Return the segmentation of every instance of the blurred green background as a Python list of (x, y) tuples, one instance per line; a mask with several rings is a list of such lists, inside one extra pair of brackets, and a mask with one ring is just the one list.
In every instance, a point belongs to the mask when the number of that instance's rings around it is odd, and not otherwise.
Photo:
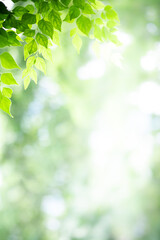
[[(39, 82), (36, 87), (33, 82), (27, 91), (23, 91), (23, 86), (16, 89), (13, 99), (12, 113), (15, 119), (10, 118), (1, 112), (0, 119), (0, 240), (160, 240), (160, 95), (160, 0), (144, 0), (138, 1), (122, 0), (116, 1), (109, 1), (117, 11), (121, 21), (121, 25), (117, 34), (123, 45), (118, 47), (110, 43), (101, 44), (95, 43), (84, 38), (82, 52), (78, 55), (72, 45), (67, 31), (61, 38), (62, 47), (53, 49), (54, 64), (49, 63), (47, 76), (39, 75)], [(17, 50), (17, 58), (22, 67), (23, 57), (21, 52)], [(17, 76), (21, 84), (21, 76)]]

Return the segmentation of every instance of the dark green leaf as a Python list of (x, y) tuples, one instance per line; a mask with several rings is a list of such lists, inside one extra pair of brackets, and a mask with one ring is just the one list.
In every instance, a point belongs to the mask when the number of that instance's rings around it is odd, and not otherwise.
[(85, 0), (73, 0), (73, 4), (77, 7), (83, 9), (84, 9), (85, 4)]
[(26, 45), (26, 50), (27, 50), (29, 54), (31, 54), (37, 51), (37, 44), (35, 40), (34, 39), (27, 44)]
[(70, 6), (69, 12), (70, 20), (77, 18), (80, 14), (80, 12), (79, 8), (78, 8), (74, 6), (72, 6), (71, 8)]
[(7, 29), (13, 28), (17, 28), (17, 21), (15, 17), (11, 14), (9, 14), (5, 21), (3, 23), (3, 27), (5, 27)]
[(71, 1), (72, 0), (61, 0), (62, 3), (66, 6), (68, 6)]
[(24, 31), (24, 35), (28, 37), (33, 37), (35, 34), (35, 30), (29, 29), (27, 29)]
[(14, 15), (17, 17), (21, 17), (23, 14), (28, 12), (29, 11), (25, 8), (21, 6), (18, 6), (14, 8), (13, 11)]
[(51, 39), (53, 35), (53, 27), (52, 23), (48, 22), (50, 21), (46, 21), (43, 19), (38, 22), (38, 26), (42, 33), (48, 35), (46, 36), (50, 36)]
[(36, 22), (36, 15), (28, 13), (24, 13), (26, 14), (23, 14), (22, 18), (22, 22), (25, 24), (35, 24)]
[(55, 12), (53, 9), (49, 14), (48, 18), (52, 23), (54, 28), (55, 28), (60, 31), (61, 31), (61, 29), (62, 21), (60, 16), (58, 12)]
[(38, 12), (42, 14), (43, 13), (47, 13), (50, 9), (49, 3), (47, 2), (41, 2), (39, 5), (39, 6), (38, 10), (39, 8)]
[(8, 41), (10, 45), (15, 46), (22, 46), (22, 44), (18, 41), (16, 37), (17, 37), (16, 33), (13, 31), (8, 31)]
[(37, 43), (47, 48), (48, 46), (48, 40), (46, 36), (40, 33), (37, 33), (36, 38)]
[(8, 37), (8, 35), (6, 31), (2, 28), (0, 28), (0, 48), (2, 48), (8, 46), (9, 46)]
[(63, 4), (58, 1), (60, 0), (51, 0), (52, 6), (55, 11), (61, 11), (66, 9), (66, 8)]
[(10, 12), (6, 9), (8, 8), (1, 2), (0, 3), (0, 13), (3, 14), (8, 14)]

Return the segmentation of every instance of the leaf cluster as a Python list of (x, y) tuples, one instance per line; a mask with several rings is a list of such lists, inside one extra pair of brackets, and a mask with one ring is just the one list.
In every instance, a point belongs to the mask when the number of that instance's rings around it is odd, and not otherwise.
[[(21, 1), (17, 0), (12, 0), (15, 4), (13, 10), (9, 11), (5, 5), (0, 0), (0, 48), (4, 49), (9, 46), (13, 47), (23, 47), (24, 59), (26, 62), (26, 68), (23, 70), (22, 77), (24, 81), (24, 88), (27, 89), (31, 80), (37, 83), (37, 70), (39, 70), (46, 74), (46, 67), (45, 60), (52, 60), (51, 46), (54, 44), (60, 45), (60, 39), (59, 35), (65, 30), (64, 26), (64, 22), (70, 24), (70, 35), (73, 45), (79, 53), (82, 45), (82, 40), (84, 36), (94, 39), (101, 42), (106, 41), (111, 41), (119, 45), (119, 41), (114, 33), (119, 22), (118, 16), (114, 9), (109, 5), (104, 5), (102, 1), (94, 0), (33, 0), (29, 2), (25, 0)], [(6, 77), (5, 83), (4, 78), (2, 73), (1, 77), (0, 108), (11, 116), (10, 109), (11, 103), (10, 98), (12, 94), (7, 94), (12, 90), (6, 90), (5, 84), (10, 85), (15, 83), (12, 73), (4, 73)], [(19, 68), (15, 61), (8, 51), (4, 51), (0, 57), (2, 68), (9, 69), (10, 71), (14, 68)]]

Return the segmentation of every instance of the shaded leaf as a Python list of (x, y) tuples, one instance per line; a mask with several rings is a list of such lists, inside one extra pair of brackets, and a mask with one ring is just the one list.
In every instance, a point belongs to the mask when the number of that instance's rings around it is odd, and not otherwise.
[(48, 35), (46, 36), (50, 36), (51, 39), (53, 35), (53, 27), (52, 23), (48, 22), (50, 21), (46, 21), (43, 19), (38, 22), (38, 26), (42, 33)]

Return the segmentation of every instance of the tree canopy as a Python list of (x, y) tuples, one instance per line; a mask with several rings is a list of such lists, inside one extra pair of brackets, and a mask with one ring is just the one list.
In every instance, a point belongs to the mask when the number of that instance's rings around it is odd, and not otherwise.
[(19, 85), (12, 73), (14, 69), (21, 69), (21, 63), (16, 63), (14, 56), (10, 53), (10, 49), (14, 47), (19, 47), (23, 48), (24, 60), (26, 62), (26, 66), (22, 74), (22, 78), (24, 82), (24, 88), (27, 89), (32, 79), (37, 85), (37, 69), (45, 74), (46, 74), (46, 60), (52, 61), (52, 53), (51, 49), (54, 44), (60, 46), (60, 37), (58, 35), (66, 31), (68, 24), (73, 45), (79, 54), (82, 44), (82, 40), (84, 36), (88, 37), (91, 39), (96, 39), (101, 42), (106, 41), (110, 41), (116, 44), (121, 44), (114, 33), (119, 22), (118, 15), (111, 5), (104, 4), (103, 1), (93, 0), (51, 0), (47, 1), (39, 0), (31, 0), (28, 5), (28, 1), (13, 0), (14, 4), (13, 8), (10, 12), (2, 1), (0, 1), (0, 47), (2, 50), (0, 55), (1, 69), (1, 74), (0, 83), (1, 87), (0, 94), (0, 109), (7, 113), (12, 117), (10, 110), (11, 104), (11, 99), (13, 91), (10, 87), (12, 85)]

